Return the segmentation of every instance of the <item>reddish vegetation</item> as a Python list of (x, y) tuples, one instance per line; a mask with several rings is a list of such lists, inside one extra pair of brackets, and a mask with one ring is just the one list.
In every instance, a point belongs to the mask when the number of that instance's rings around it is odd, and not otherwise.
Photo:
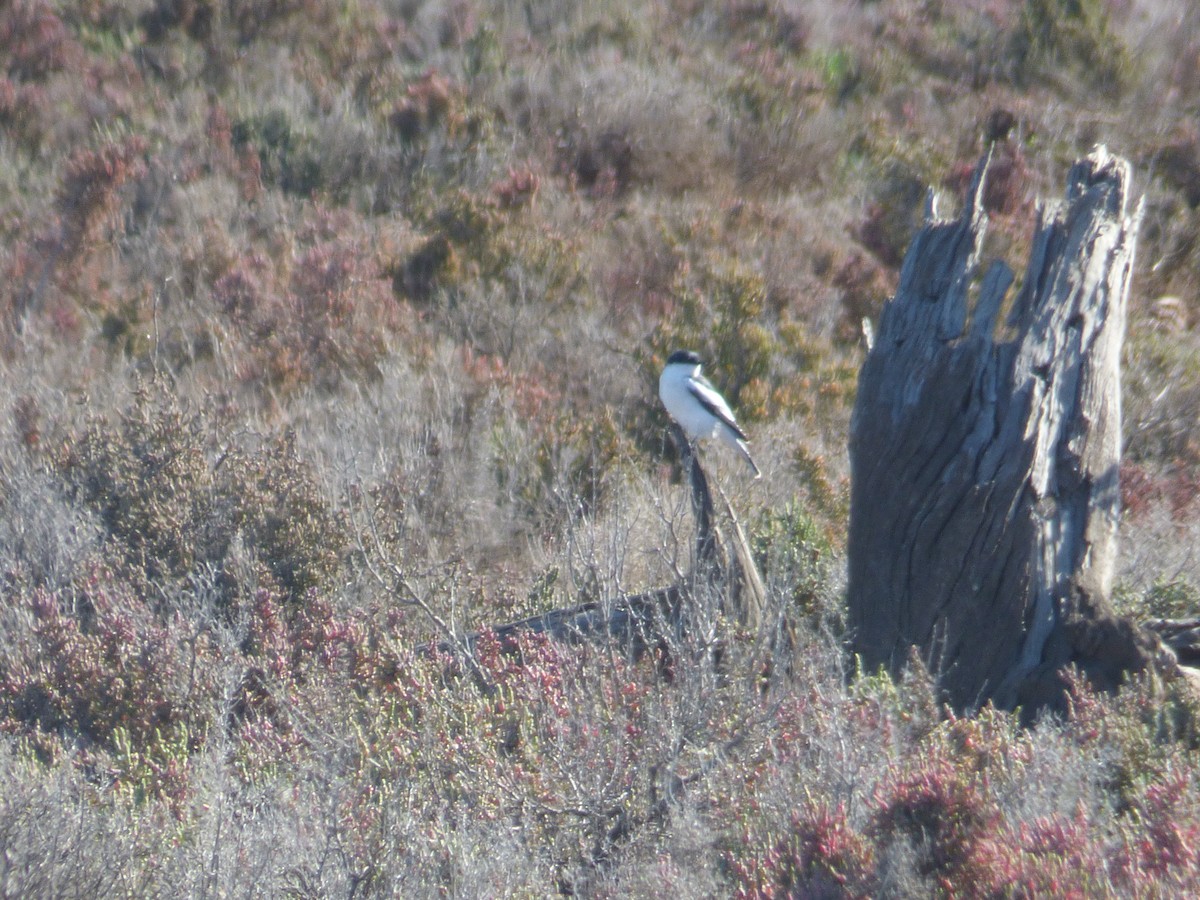
[[(933, 187), (952, 205), (988, 141), (996, 141), (986, 199), (993, 253), (1020, 263), (1038, 197), (1056, 196), (1068, 165), (1099, 139), (1132, 161), (1147, 204), (1128, 327), (1123, 598), (1133, 611), (1184, 617), (1200, 604), (1200, 570), (1192, 552), (1200, 480), (1197, 141), (1199, 14), (1191, 4), (1048, 0), (829, 4), (810, 2), (523, 4), (286, 0), (15, 0), (0, 7), (0, 888), (11, 896), (280, 895), (329, 896), (1183, 896), (1198, 893), (1200, 706), (1178, 687), (1138, 682), (1109, 697), (1074, 684), (1070, 717), (1022, 728), (1008, 712), (951, 717), (923, 677), (892, 684), (844, 659), (839, 557), (847, 519), (846, 433), (866, 320), (878, 319)], [(696, 349), (745, 424), (768, 476), (749, 486), (706, 454), (739, 513), (768, 583), (768, 615), (796, 622), (790, 651), (701, 608), (693, 630), (633, 660), (620, 649), (482, 634), (468, 659), (454, 641), (476, 628), (672, 582), (689, 566), (692, 526), (654, 390), (660, 364), (677, 346)]]

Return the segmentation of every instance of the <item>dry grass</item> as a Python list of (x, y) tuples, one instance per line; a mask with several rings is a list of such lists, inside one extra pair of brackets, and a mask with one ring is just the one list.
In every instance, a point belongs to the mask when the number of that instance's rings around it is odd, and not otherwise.
[[(1200, 468), (1195, 355), (1200, 139), (1186, 122), (1198, 103), (1196, 13), (1185, 0), (982, 0), (965, 4), (768, 2), (702, 3), (275, 2), (19, 0), (0, 9), (0, 770), (0, 893), (16, 896), (661, 896), (1185, 895), (1197, 889), (1197, 707), (1161, 686), (1134, 683), (1116, 698), (1076, 691), (1072, 717), (1024, 729), (1006, 712), (950, 717), (919, 673), (900, 684), (854, 671), (841, 650), (841, 553), (847, 514), (845, 435), (861, 351), (860, 319), (878, 315), (929, 186), (955, 194), (991, 132), (1005, 166), (988, 201), (995, 253), (1020, 260), (1038, 195), (1056, 195), (1066, 166), (1098, 140), (1132, 159), (1146, 206), (1126, 356), (1126, 518), (1121, 600), (1131, 612), (1194, 613), (1200, 577), (1192, 552)], [(697, 634), (635, 664), (616, 651), (525, 643), (514, 658), (483, 642), (479, 665), (498, 690), (488, 694), (421, 649), (453, 632), (669, 583), (688, 565), (692, 522), (654, 391), (658, 364), (677, 344), (700, 348), (749, 429), (766, 478), (753, 483), (716, 447), (706, 457), (739, 511), (765, 572), (773, 615), (797, 619), (796, 646), (763, 678), (764, 635), (739, 633), (712, 608)], [(718, 665), (705, 637), (729, 637)]]

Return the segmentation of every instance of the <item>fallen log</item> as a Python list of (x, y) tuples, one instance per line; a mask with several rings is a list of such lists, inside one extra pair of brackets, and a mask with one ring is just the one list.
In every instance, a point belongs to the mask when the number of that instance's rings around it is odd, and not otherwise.
[(1167, 648), (1173, 652), (1180, 663), (1193, 667), (1200, 666), (1200, 616), (1184, 619), (1169, 619), (1155, 618), (1142, 622), (1143, 627), (1155, 633)]
[(561, 643), (606, 642), (621, 648), (630, 658), (636, 659), (652, 648), (669, 655), (686, 639), (701, 609), (712, 605), (705, 601), (717, 597), (716, 610), (733, 613), (742, 624), (757, 627), (764, 600), (764, 589), (741, 528), (722, 494), (723, 510), (732, 525), (732, 553), (727, 552), (727, 543), (717, 523), (716, 507), (708, 478), (694, 449), (677, 424), (671, 423), (671, 433), (688, 480), (696, 532), (692, 567), (680, 582), (635, 594), (556, 609), (539, 615), (489, 627), (459, 638), (447, 638), (435, 645), (439, 653), (471, 655), (483, 634), (499, 640), (504, 648), (515, 648), (518, 635), (544, 635)]

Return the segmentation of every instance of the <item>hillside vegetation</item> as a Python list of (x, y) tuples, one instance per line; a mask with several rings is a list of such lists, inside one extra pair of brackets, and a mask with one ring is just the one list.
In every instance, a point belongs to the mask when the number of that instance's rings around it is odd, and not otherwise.
[[(1069, 717), (1024, 728), (1006, 711), (957, 717), (941, 708), (918, 662), (903, 683), (855, 671), (842, 649), (841, 573), (848, 504), (846, 432), (862, 351), (861, 320), (878, 316), (932, 188), (952, 206), (992, 140), (989, 251), (1021, 270), (1039, 199), (1059, 197), (1067, 167), (1099, 141), (1132, 161), (1145, 211), (1126, 342), (1121, 607), (1134, 615), (1188, 615), (1200, 607), (1200, 336), (1200, 9), (1188, 0), (599, 0), (246, 0), (13, 0), (0, 6), (0, 842), (0, 893), (6, 896), (531, 897), (1183, 896), (1200, 892), (1200, 705), (1174, 687), (1140, 681), (1109, 697), (1075, 684)], [(766, 672), (752, 663), (760, 634), (734, 634), (717, 666), (702, 634), (634, 662), (614, 651), (525, 640), (515, 657), (484, 635), (474, 674), (434, 645), (455, 635), (558, 607), (663, 586), (688, 569), (693, 525), (654, 385), (667, 353), (696, 349), (751, 435), (763, 479), (753, 482), (717, 447), (706, 456), (747, 527), (776, 614), (799, 621), (793, 653)]]

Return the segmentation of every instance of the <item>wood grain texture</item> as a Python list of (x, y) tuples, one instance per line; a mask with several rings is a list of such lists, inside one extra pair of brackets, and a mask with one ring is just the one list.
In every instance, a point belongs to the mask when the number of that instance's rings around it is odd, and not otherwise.
[(1003, 706), (1053, 707), (1062, 698), (1062, 668), (1077, 664), (1105, 687), (1152, 660), (1156, 644), (1146, 633), (1113, 617), (1110, 602), (1119, 511), (1120, 409), (1119, 367), (1126, 304), (1140, 214), (1127, 212), (1129, 164), (1099, 148), (1069, 171), (1065, 201), (1043, 205), (1025, 274), (1004, 321), (999, 321), (1015, 278), (1005, 264), (979, 265), (987, 222), (982, 203), (987, 158), (979, 164), (964, 209), (956, 219), (940, 219), (932, 206), (903, 263), (898, 290), (883, 312), (874, 344), (862, 368), (850, 434), (852, 478), (848, 598), (853, 648), (867, 669), (899, 670), (915, 646), (955, 706), (968, 709), (990, 699)]

